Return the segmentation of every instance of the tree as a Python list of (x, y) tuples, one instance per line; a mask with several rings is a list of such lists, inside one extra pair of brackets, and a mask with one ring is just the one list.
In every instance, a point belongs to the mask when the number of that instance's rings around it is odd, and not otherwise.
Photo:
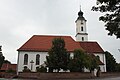
[(50, 55), (46, 57), (46, 61), (47, 59), (46, 64), (48, 68), (49, 66), (49, 72), (53, 72), (53, 69), (55, 69), (59, 72), (60, 69), (66, 70), (69, 68), (67, 68), (69, 61), (70, 55), (65, 48), (65, 43), (63, 39), (61, 38), (55, 38), (54, 40), (53, 38), (52, 45), (52, 46), (48, 53)]
[(87, 61), (88, 59), (88, 67), (87, 67), (90, 71), (90, 72), (95, 70), (93, 69), (97, 69), (99, 65), (98, 63), (99, 59), (95, 56), (92, 54), (88, 54)]
[(1, 48), (3, 46), (0, 46), (0, 68), (2, 67), (3, 63), (7, 63), (11, 64), (11, 62), (7, 60), (5, 60), (5, 58), (2, 53), (2, 49)]
[(116, 70), (118, 72), (120, 72), (120, 63), (117, 63)]
[(117, 64), (115, 59), (112, 54), (107, 51), (105, 52), (106, 60), (106, 69), (108, 72), (112, 72), (116, 71), (116, 64)]
[(0, 52), (0, 68), (1, 68), (5, 58), (4, 58), (3, 54), (2, 56)]
[(39, 66), (41, 67), (37, 67), (36, 70), (38, 72), (47, 72), (47, 68), (43, 66)]
[(4, 60), (4, 64), (5, 63), (11, 64), (11, 62), (7, 60)]
[(86, 64), (86, 57), (85, 52), (79, 49), (75, 49), (73, 53), (74, 54), (73, 59), (71, 59), (69, 64), (69, 68), (71, 72), (83, 72)]
[(103, 13), (104, 12), (106, 12), (106, 14), (100, 17), (99, 16), (99, 20), (104, 21), (102, 22), (106, 22), (105, 23), (106, 30), (110, 31), (108, 33), (108, 35), (112, 36), (113, 35), (114, 35), (118, 38), (120, 38), (120, 0), (97, 0), (97, 6), (93, 6), (92, 9), (94, 11), (99, 11)]
[(0, 67), (1, 69), (2, 65), (4, 62), (5, 57), (3, 56), (1, 46), (0, 47)]
[(96, 68), (98, 68), (98, 61), (97, 57), (92, 54), (88, 54), (83, 51), (79, 49), (75, 49), (77, 50), (74, 50), (73, 54), (74, 53), (73, 59), (71, 59), (69, 64), (69, 68), (71, 72), (83, 72), (85, 68), (90, 70), (91, 71), (92, 71)]

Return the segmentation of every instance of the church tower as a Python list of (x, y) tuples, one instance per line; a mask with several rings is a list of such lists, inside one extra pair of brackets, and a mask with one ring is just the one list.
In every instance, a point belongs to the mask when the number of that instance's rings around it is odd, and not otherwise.
[(78, 13), (78, 17), (76, 21), (75, 20), (76, 26), (76, 35), (75, 38), (76, 36), (76, 41), (88, 41), (88, 34), (86, 30), (86, 20), (83, 16), (83, 13), (80, 8), (80, 11)]

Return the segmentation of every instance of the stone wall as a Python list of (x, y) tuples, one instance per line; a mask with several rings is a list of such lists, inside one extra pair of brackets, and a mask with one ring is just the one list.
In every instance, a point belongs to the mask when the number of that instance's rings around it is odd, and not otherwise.
[(19, 77), (22, 78), (27, 78), (40, 79), (74, 79), (87, 78), (91, 78), (91, 73), (76, 73), (78, 72), (74, 73), (65, 73), (61, 72), (63, 73), (19, 73)]
[[(62, 72), (60, 73), (19, 73), (18, 77), (19, 76), (21, 78), (27, 78), (38, 79), (42, 80), (40, 79), (52, 79), (50, 80), (55, 79), (84, 79), (95, 78), (97, 78), (90, 73), (88, 72), (83, 73), (75, 72), (74, 73), (70, 72), (71, 73), (67, 72), (66, 73), (64, 72), (65, 73)], [(100, 78), (105, 77), (113, 77), (120, 76), (120, 72), (118, 73), (114, 72), (116, 73), (101, 73)]]

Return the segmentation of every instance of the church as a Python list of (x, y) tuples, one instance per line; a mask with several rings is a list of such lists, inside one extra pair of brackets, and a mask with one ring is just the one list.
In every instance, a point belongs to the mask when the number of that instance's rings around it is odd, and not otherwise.
[(76, 21), (75, 20), (76, 26), (76, 36), (75, 34), (76, 40), (75, 40), (70, 36), (65, 36), (49, 35), (34, 35), (26, 42), (17, 50), (18, 52), (18, 58), (17, 65), (18, 63), (17, 70), (18, 73), (23, 71), (24, 67), (25, 67), (29, 68), (32, 72), (36, 72), (36, 68), (41, 65), (44, 65), (44, 63), (46, 60), (46, 56), (48, 56), (48, 50), (51, 48), (52, 44), (52, 40), (55, 38), (63, 38), (65, 42), (65, 47), (70, 54), (70, 57), (73, 57), (73, 51), (76, 49), (81, 49), (85, 50), (88, 54), (93, 54), (98, 57), (99, 57), (100, 61), (99, 62), (99, 66), (101, 70), (101, 72), (106, 72), (106, 61), (104, 51), (101, 47), (97, 42), (88, 41), (88, 35), (86, 27), (86, 22), (87, 20), (83, 17), (83, 13), (80, 8), (80, 11), (78, 13), (78, 17)]

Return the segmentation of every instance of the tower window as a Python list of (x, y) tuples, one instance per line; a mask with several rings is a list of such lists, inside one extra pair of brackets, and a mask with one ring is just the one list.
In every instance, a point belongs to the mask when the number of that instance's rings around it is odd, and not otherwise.
[(81, 20), (81, 24), (83, 24), (83, 20)]
[(82, 41), (84, 41), (84, 37), (82, 37)]
[(40, 61), (40, 55), (38, 53), (36, 56), (36, 65), (39, 65)]
[(81, 31), (83, 31), (83, 25), (81, 28)]
[(28, 54), (25, 54), (24, 57), (24, 65), (27, 65), (28, 63)]

